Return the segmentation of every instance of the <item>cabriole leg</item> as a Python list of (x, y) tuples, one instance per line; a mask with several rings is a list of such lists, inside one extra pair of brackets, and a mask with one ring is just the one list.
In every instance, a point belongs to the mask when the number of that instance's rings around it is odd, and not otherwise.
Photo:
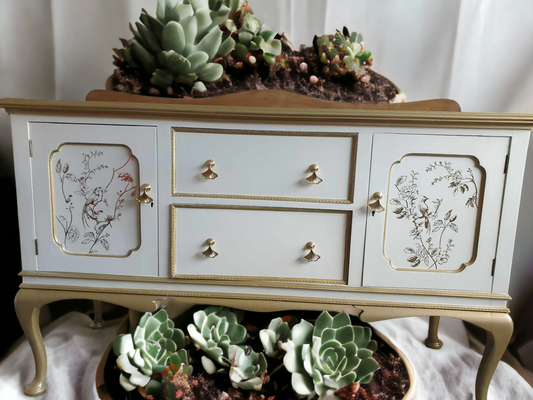
[(105, 321), (103, 320), (102, 313), (102, 302), (93, 299), (94, 317), (93, 322), (89, 325), (91, 328), (96, 329), (102, 328), (105, 324)]
[(15, 298), (15, 306), (17, 317), (32, 350), (34, 356), (36, 368), (36, 373), (34, 379), (24, 389), (25, 394), (31, 396), (36, 396), (44, 393), (46, 389), (46, 385), (45, 381), (47, 368), (47, 358), (43, 340), (39, 324), (40, 311), (42, 304), (35, 302), (35, 291), (20, 289)]
[(434, 349), (439, 349), (443, 346), (443, 342), (438, 338), (438, 330), (440, 319), (440, 317), (436, 316), (431, 316), (429, 319), (429, 325), (428, 336), (425, 341), (425, 345), (429, 348)]

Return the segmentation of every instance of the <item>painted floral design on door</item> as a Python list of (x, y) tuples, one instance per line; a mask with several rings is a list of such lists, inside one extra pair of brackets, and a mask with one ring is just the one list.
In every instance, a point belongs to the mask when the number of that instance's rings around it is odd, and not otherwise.
[[(391, 263), (396, 268), (422, 269), (429, 270), (458, 270), (475, 256), (475, 239), (478, 219), (479, 183), (482, 172), (471, 158), (458, 158), (454, 160), (439, 160), (428, 162), (428, 156), (409, 156), (393, 167), (391, 173), (397, 169), (399, 174), (392, 176), (389, 191), (389, 205), (387, 215), (386, 247), (385, 252)], [(406, 169), (423, 166), (422, 161), (426, 163), (424, 169)], [(464, 168), (454, 166), (456, 162), (464, 164)], [(457, 246), (461, 247), (460, 252), (455, 251)], [(403, 255), (400, 254), (399, 242)]]
[(138, 163), (127, 147), (119, 145), (110, 145), (94, 146), (78, 144), (67, 144), (62, 146), (52, 155), (51, 160), (54, 235), (56, 242), (66, 254), (112, 256), (124, 257), (140, 246), (139, 232), (139, 205), (136, 200), (138, 175)]

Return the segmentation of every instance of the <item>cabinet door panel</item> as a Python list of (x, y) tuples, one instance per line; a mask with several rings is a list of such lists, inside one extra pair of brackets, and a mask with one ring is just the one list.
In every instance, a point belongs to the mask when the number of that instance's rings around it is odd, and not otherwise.
[(367, 286), (414, 288), (490, 292), (492, 287), (492, 266), (495, 253), (505, 178), (504, 168), (509, 146), (509, 138), (493, 137), (441, 136), (374, 134), (370, 190), (370, 197), (376, 192), (383, 192), (382, 206), (385, 212), (368, 215), (363, 284)]
[(148, 183), (153, 187), (149, 194), (155, 198), (157, 180), (156, 165), (155, 128), (144, 127), (30, 123), (30, 134), (33, 146), (32, 175), (35, 199), (35, 218), (38, 246), (38, 270), (51, 271), (138, 275), (157, 275), (157, 203), (141, 204), (137, 201), (141, 184)]

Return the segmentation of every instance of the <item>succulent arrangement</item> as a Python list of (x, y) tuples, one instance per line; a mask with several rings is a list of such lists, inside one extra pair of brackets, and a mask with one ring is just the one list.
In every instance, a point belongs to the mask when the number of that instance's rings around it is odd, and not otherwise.
[[(146, 313), (142, 318), (134, 334), (118, 335), (113, 344), (117, 365), (121, 372), (119, 382), (126, 391), (138, 390), (154, 399), (175, 399), (184, 389), (178, 387), (182, 381), (190, 390), (190, 381), (198, 383), (192, 376), (193, 368), (191, 364), (200, 365), (206, 375), (216, 375), (226, 379), (233, 388), (260, 394), (264, 391), (263, 387), (279, 369), (286, 369), (294, 394), (291, 398), (313, 398), (317, 395), (324, 400), (339, 399), (338, 394), (340, 390), (356, 392), (360, 387), (353, 388), (353, 383), (364, 384), (370, 382), (379, 365), (372, 356), (378, 344), (372, 340), (370, 328), (351, 325), (350, 317), (344, 312), (333, 316), (325, 311), (312, 323), (303, 319), (299, 321), (294, 317), (274, 318), (264, 330), (246, 328), (240, 324), (243, 317), (243, 311), (211, 306), (193, 313), (192, 321), (187, 327), (188, 336), (175, 326), (164, 309), (154, 314)], [(267, 357), (271, 358), (275, 368), (269, 370)]]
[(134, 93), (180, 97), (228, 94), (240, 91), (266, 88), (286, 90), (332, 100), (385, 102), (404, 101), (405, 97), (394, 84), (370, 69), (373, 61), (370, 52), (366, 51), (361, 34), (349, 31), (346, 27), (332, 35), (315, 36), (312, 47), (301, 46), (297, 51), (284, 34), (275, 32), (254, 15), (246, 0), (158, 0), (155, 18), (143, 9), (139, 21), (129, 26), (134, 38), (121, 40), (123, 48), (115, 48), (114, 63), (118, 68), (114, 76), (114, 89)]

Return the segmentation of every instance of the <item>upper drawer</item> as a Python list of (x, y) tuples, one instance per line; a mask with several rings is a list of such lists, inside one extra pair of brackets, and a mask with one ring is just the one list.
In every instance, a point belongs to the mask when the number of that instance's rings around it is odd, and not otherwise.
[[(357, 143), (357, 134), (335, 133), (269, 132), (260, 131), (212, 130), (182, 128), (174, 129), (172, 134), (173, 144), (173, 196), (232, 198), (301, 201), (339, 203), (351, 203), (353, 199), (355, 172), (355, 158)], [(204, 174), (208, 169), (208, 160), (213, 160), (215, 164), (211, 174)], [(313, 179), (312, 165), (318, 165), (317, 179)]]

